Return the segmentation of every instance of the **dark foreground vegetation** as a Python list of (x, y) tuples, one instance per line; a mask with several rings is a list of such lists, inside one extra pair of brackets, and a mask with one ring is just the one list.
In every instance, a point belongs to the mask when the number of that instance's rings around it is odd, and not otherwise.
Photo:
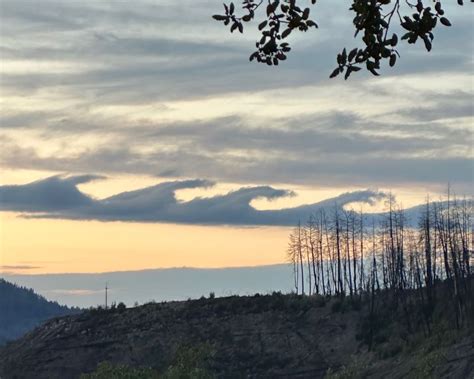
[(78, 313), (80, 309), (72, 309), (47, 300), (43, 297), (37, 294), (31, 289), (24, 288), (8, 282), (0, 278), (0, 346), (8, 341), (18, 338), (50, 318), (69, 314)]
[[(359, 296), (283, 295), (279, 293), (246, 297), (204, 298), (184, 302), (150, 303), (134, 308), (116, 307), (109, 309), (93, 309), (80, 314), (54, 319), (17, 341), (10, 343), (0, 351), (0, 378), (94, 378), (212, 378), (216, 377), (359, 378), (471, 378), (474, 373), (474, 327), (472, 318), (466, 316), (457, 328), (455, 308), (445, 305), (452, 303), (451, 281), (437, 283), (437, 300), (430, 312), (430, 323), (428, 329), (422, 307), (407, 308), (401, 303), (393, 300), (399, 296), (395, 290), (388, 289), (373, 293), (360, 292)], [(416, 304), (420, 295), (416, 289), (404, 292), (407, 304)], [(410, 326), (407, 325), (407, 310), (410, 315)], [(473, 301), (466, 298), (466, 306)]]

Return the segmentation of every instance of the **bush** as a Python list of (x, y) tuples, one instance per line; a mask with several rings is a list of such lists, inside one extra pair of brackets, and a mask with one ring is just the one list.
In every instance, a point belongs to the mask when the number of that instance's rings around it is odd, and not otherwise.
[(326, 304), (326, 299), (324, 296), (317, 294), (318, 295), (313, 295), (312, 300), (315, 306), (320, 307), (324, 307)]
[(382, 359), (386, 359), (394, 357), (399, 354), (403, 351), (403, 346), (400, 341), (388, 341), (380, 350), (379, 355)]
[(120, 302), (117, 306), (117, 310), (120, 314), (121, 313), (126, 310), (126, 305), (122, 302)]
[(213, 355), (213, 351), (208, 344), (205, 344), (194, 347), (182, 347), (177, 350), (173, 364), (169, 366), (165, 372), (161, 374), (151, 368), (136, 368), (118, 364), (113, 364), (109, 362), (103, 362), (99, 364), (94, 372), (80, 375), (80, 379), (212, 379), (216, 377), (206, 368), (208, 359)]
[(123, 365), (114, 365), (109, 362), (103, 362), (98, 365), (96, 370), (91, 373), (81, 375), (79, 379), (158, 379), (159, 377), (157, 372), (150, 368), (134, 368)]
[(174, 363), (163, 373), (162, 378), (169, 379), (212, 379), (216, 377), (206, 368), (207, 360), (213, 355), (213, 351), (207, 343), (196, 347), (180, 347), (177, 352)]
[(436, 377), (434, 374), (437, 366), (443, 363), (446, 359), (442, 353), (438, 351), (435, 351), (430, 353), (419, 356), (416, 361), (416, 365), (410, 377), (419, 379)]
[(335, 300), (331, 307), (331, 310), (333, 313), (340, 312), (344, 313), (346, 307), (345, 304), (344, 300), (340, 299), (336, 299), (338, 300)]
[(325, 379), (362, 379), (367, 377), (367, 363), (359, 361), (354, 361), (347, 366), (343, 366), (338, 370), (334, 370), (330, 367), (326, 373)]

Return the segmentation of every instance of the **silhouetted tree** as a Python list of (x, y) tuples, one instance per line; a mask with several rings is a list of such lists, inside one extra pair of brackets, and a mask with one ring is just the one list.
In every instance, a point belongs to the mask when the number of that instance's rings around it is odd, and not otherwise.
[[(390, 193), (387, 199), (385, 213), (372, 221), (372, 232), (365, 230), (364, 214), (342, 209), (336, 204), (329, 219), (323, 209), (310, 216), (304, 228), (300, 224), (291, 232), (288, 253), (294, 268), (296, 293), (305, 294), (304, 283), (309, 283), (308, 294), (333, 295), (343, 296), (348, 292), (353, 300), (367, 296), (370, 303), (369, 319), (374, 319), (376, 310), (375, 293), (383, 289), (389, 291), (393, 309), (400, 308), (403, 313), (407, 328), (410, 332), (418, 314), (421, 318), (423, 329), (428, 335), (431, 331), (432, 314), (437, 302), (437, 288), (443, 280), (450, 289), (457, 327), (461, 327), (467, 315), (474, 310), (473, 297), (471, 291), (474, 236), (472, 221), (474, 201), (465, 199), (459, 201), (448, 192), (447, 201), (432, 202), (428, 199), (418, 219), (409, 223), (402, 207), (398, 205)], [(366, 246), (371, 246), (371, 250), (365, 255)], [(413, 290), (418, 300), (414, 302)]]

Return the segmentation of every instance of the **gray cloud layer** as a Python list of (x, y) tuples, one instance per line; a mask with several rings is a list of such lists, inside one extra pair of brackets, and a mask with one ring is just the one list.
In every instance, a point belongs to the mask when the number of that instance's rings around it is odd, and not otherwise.
[(167, 182), (133, 191), (125, 192), (101, 200), (97, 200), (79, 191), (76, 185), (100, 178), (92, 175), (66, 177), (56, 176), (23, 185), (0, 186), (0, 210), (24, 212), (28, 217), (112, 221), (160, 222), (225, 225), (293, 225), (300, 220), (306, 220), (310, 214), (320, 209), (334, 210), (335, 206), (342, 209), (345, 205), (356, 202), (372, 203), (385, 197), (383, 193), (368, 190), (348, 193), (316, 203), (282, 210), (258, 210), (249, 205), (252, 200), (260, 198), (273, 199), (292, 195), (291, 191), (277, 189), (267, 186), (245, 187), (229, 193), (208, 198), (197, 198), (184, 202), (178, 202), (174, 194), (177, 190), (212, 186), (211, 182), (203, 180), (191, 180)]
[[(153, 104), (157, 116), (176, 100), (224, 99), (235, 94), (254, 94), (266, 90), (274, 91), (264, 96), (260, 108), (278, 107), (279, 93), (290, 88), (303, 90), (301, 96), (295, 91), (296, 101), (311, 96), (324, 103), (339, 96), (338, 81), (328, 82), (327, 77), (335, 63), (335, 54), (344, 46), (351, 47), (358, 44), (352, 38), (351, 15), (345, 2), (320, 2), (315, 15), (321, 29), (295, 38), (291, 58), (277, 69), (248, 63), (247, 58), (253, 48), (252, 33), (244, 40), (224, 31), (223, 26), (212, 21), (210, 15), (221, 10), (221, 4), (214, 1), (184, 1), (89, 2), (42, 1), (40, 7), (29, 1), (6, 0), (1, 2), (2, 34), (0, 53), (5, 67), (13, 68), (2, 73), (2, 94), (7, 101), (0, 117), (0, 162), (4, 167), (73, 172), (144, 174), (185, 178), (202, 177), (220, 181), (247, 183), (296, 183), (321, 186), (357, 185), (361, 186), (430, 185), (453, 183), (463, 192), (469, 192), (473, 182), (472, 125), (465, 121), (473, 116), (472, 87), (445, 90), (442, 83), (430, 90), (418, 88), (416, 82), (408, 89), (396, 81), (380, 87), (371, 86), (367, 75), (362, 74), (345, 83), (344, 93), (354, 94), (355, 109), (367, 107), (377, 90), (378, 102), (388, 109), (369, 116), (357, 111), (341, 111), (342, 104), (329, 104), (322, 110), (306, 111), (300, 116), (290, 115), (276, 120), (250, 114), (240, 102), (226, 117), (206, 117), (185, 122), (156, 122), (145, 117), (132, 121), (122, 115), (104, 114), (99, 111), (104, 106), (132, 106)], [(384, 70), (384, 76), (396, 75), (401, 78), (414, 73), (419, 79), (431, 74), (472, 76), (473, 39), (464, 37), (472, 34), (472, 6), (461, 7), (445, 4), (454, 26), (437, 30), (433, 53), (428, 56), (420, 45), (402, 50), (402, 58), (392, 71)], [(23, 99), (45, 101), (44, 96), (60, 93), (68, 102), (54, 110), (16, 106)], [(306, 85), (335, 88), (322, 98), (304, 92)], [(102, 143), (79, 148), (73, 143), (81, 138)], [(19, 61), (29, 63), (24, 70), (14, 69)], [(399, 103), (408, 97), (410, 105)], [(56, 148), (41, 148), (52, 143)]]
[[(247, 183), (293, 183), (327, 185), (387, 186), (416, 183), (437, 184), (455, 183), (462, 192), (469, 192), (473, 181), (472, 132), (468, 127), (445, 127), (438, 117), (452, 117), (455, 125), (457, 119), (468, 116), (472, 108), (471, 95), (460, 92), (457, 97), (438, 100), (433, 96), (435, 104), (430, 107), (400, 110), (397, 117), (414, 117), (417, 121), (403, 122), (384, 122), (360, 116), (351, 112), (331, 112), (274, 120), (271, 126), (267, 126), (264, 119), (233, 116), (201, 121), (157, 123), (141, 123), (125, 126), (116, 126), (116, 120), (94, 120), (79, 125), (72, 123), (60, 129), (61, 121), (50, 123), (45, 127), (35, 127), (48, 139), (65, 136), (92, 133), (106, 139), (109, 143), (66, 156), (42, 156), (32, 147), (23, 147), (6, 138), (3, 142), (2, 163), (8, 167), (76, 172), (87, 172), (93, 169), (100, 172), (133, 173), (177, 177), (206, 177), (214, 180)], [(23, 130), (42, 116), (35, 113), (31, 116), (23, 115)], [(4, 120), (3, 125), (17, 129), (18, 118)], [(388, 113), (379, 117), (395, 117)], [(140, 149), (147, 146), (146, 152)]]

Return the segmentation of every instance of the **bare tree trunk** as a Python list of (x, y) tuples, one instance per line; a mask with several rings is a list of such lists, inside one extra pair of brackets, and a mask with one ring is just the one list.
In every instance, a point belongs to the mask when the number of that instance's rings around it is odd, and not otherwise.
[(305, 293), (304, 284), (304, 266), (303, 262), (302, 245), (301, 226), (301, 222), (298, 222), (298, 244), (297, 248), (299, 261), (300, 265), (301, 275), (301, 283), (302, 295), (306, 294)]
[(336, 231), (336, 241), (337, 263), (337, 281), (338, 285), (337, 292), (335, 293), (342, 295), (344, 294), (344, 289), (343, 287), (342, 274), (340, 244), (340, 232), (339, 217), (337, 207), (336, 205), (335, 223)]

